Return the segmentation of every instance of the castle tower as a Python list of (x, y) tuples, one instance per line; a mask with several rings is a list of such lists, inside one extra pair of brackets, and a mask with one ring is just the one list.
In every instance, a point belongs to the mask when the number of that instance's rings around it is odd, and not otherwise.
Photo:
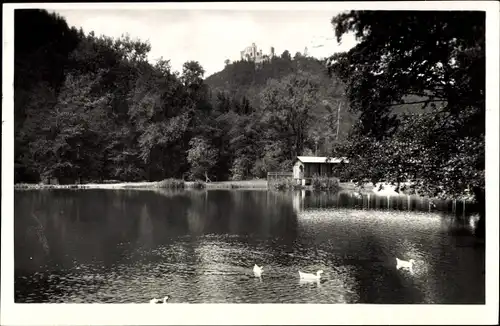
[(271, 47), (270, 50), (270, 57), (274, 57), (275, 55), (275, 51), (274, 47)]

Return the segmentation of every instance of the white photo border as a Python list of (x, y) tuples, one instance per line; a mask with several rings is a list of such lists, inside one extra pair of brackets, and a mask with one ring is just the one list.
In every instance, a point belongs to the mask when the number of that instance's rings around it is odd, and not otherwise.
[[(499, 138), (498, 126), (499, 116), (499, 4), (493, 1), (409, 1), (373, 2), (296, 2), (186, 3), (57, 3), (3, 4), (3, 68), (2, 143), (1, 242), (1, 325), (57, 325), (74, 324), (97, 325), (155, 324), (176, 325), (231, 325), (344, 324), (493, 324), (498, 322), (498, 282), (499, 226), (498, 222)], [(13, 48), (14, 32), (14, 9), (21, 8), (68, 9), (188, 9), (207, 10), (222, 9), (245, 10), (326, 10), (338, 11), (353, 10), (486, 10), (486, 83), (487, 87), (486, 98), (486, 197), (488, 218), (486, 232), (486, 305), (434, 305), (294, 304), (173, 304), (165, 305), (127, 304), (14, 304), (14, 231), (13, 195), (14, 147), (13, 98), (14, 52)]]

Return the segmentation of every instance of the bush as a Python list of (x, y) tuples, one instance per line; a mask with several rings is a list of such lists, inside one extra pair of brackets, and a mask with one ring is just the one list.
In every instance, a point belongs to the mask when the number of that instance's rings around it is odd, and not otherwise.
[(272, 187), (273, 189), (282, 191), (283, 190), (299, 190), (303, 188), (302, 185), (296, 183), (294, 179), (288, 178), (284, 178), (272, 182)]
[[(261, 178), (265, 178), (267, 176), (267, 172), (268, 170), (262, 159), (258, 159), (254, 164), (250, 172), (253, 176)], [(272, 171), (272, 168), (271, 170), (268, 171)]]
[(176, 189), (180, 189), (185, 187), (185, 184), (183, 180), (175, 179), (169, 178), (171, 179), (166, 179), (158, 183), (158, 188), (165, 188)]
[(105, 184), (116, 184), (121, 182), (118, 180), (103, 180), (102, 183)]
[(205, 182), (204, 182), (200, 180), (197, 180), (193, 182), (192, 187), (195, 189), (204, 189), (205, 187)]
[(232, 178), (230, 178), (234, 181), (240, 181), (245, 179), (248, 178), (252, 163), (249, 159), (239, 157), (234, 160), (231, 170), (231, 174)]
[(339, 180), (338, 178), (331, 177), (326, 177), (322, 176), (314, 175), (311, 182), (313, 190), (322, 190), (337, 191), (340, 189)]

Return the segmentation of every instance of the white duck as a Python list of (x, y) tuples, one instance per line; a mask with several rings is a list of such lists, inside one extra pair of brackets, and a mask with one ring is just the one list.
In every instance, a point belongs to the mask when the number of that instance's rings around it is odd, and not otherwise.
[(415, 262), (414, 259), (410, 259), (409, 261), (406, 261), (396, 258), (396, 269), (406, 268), (410, 270), (410, 272), (413, 272), (413, 263)]
[(155, 298), (151, 299), (149, 303), (152, 304), (157, 304), (161, 303), (166, 304), (169, 298), (168, 294), (167, 296), (164, 297), (163, 300), (157, 299)]
[(260, 267), (259, 266), (255, 264), (253, 268), (253, 270), (255, 277), (261, 277), (261, 275), (263, 271), (263, 267), (264, 266)]
[(321, 274), (324, 272), (322, 270), (318, 270), (316, 274), (306, 273), (304, 273), (300, 271), (299, 272), (300, 279), (309, 280), (318, 280), (321, 278)]

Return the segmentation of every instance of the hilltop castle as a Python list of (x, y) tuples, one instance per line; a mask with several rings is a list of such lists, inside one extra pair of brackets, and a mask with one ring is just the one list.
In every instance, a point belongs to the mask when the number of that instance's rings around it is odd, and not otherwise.
[(241, 56), (241, 60), (252, 61), (256, 63), (261, 63), (269, 60), (275, 56), (274, 47), (270, 47), (270, 53), (268, 54), (264, 54), (263, 56), (262, 49), (258, 50), (256, 44), (252, 42), (252, 46), (247, 47), (242, 51), (240, 51)]

